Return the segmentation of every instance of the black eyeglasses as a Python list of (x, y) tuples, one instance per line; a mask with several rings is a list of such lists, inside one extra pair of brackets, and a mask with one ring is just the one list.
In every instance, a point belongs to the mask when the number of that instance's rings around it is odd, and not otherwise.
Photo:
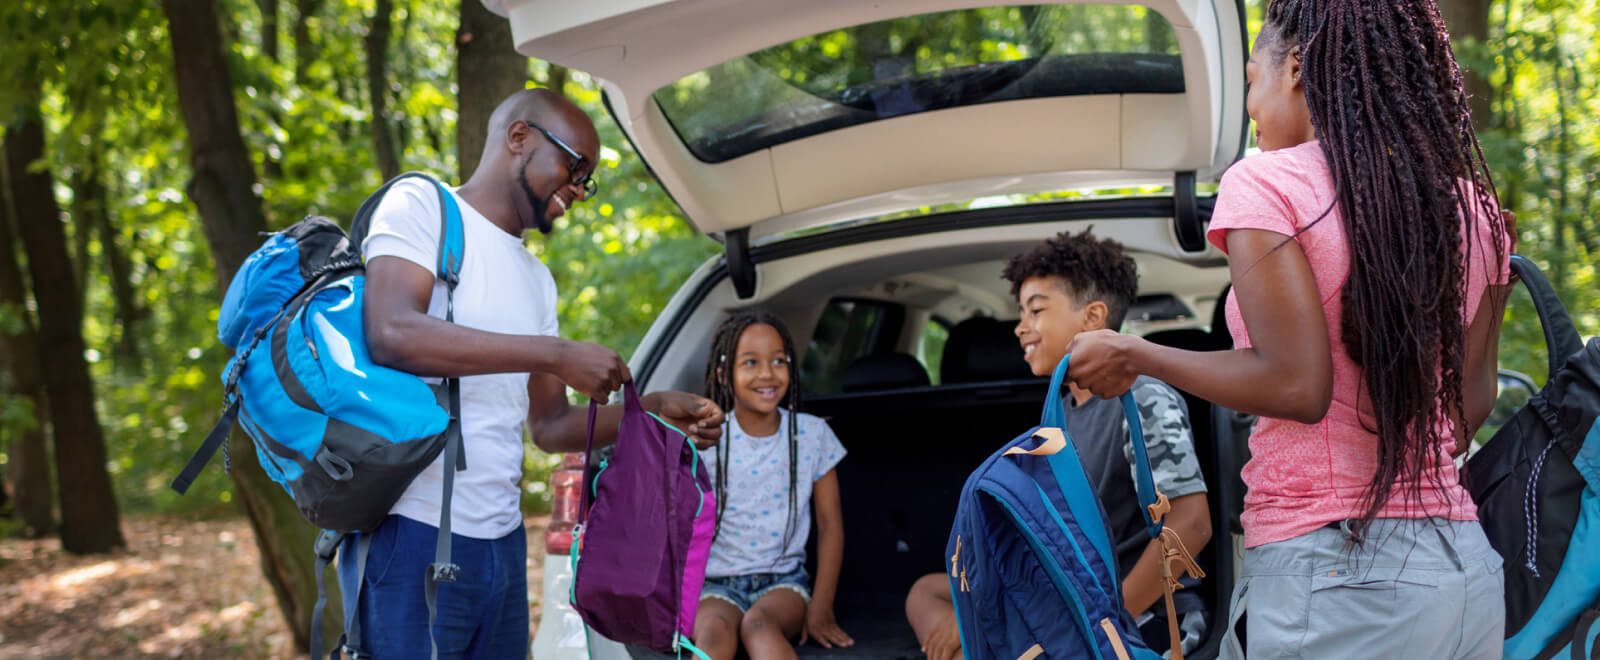
[(524, 124), (540, 133), (553, 144), (567, 154), (571, 160), (569, 164), (569, 181), (584, 191), (584, 199), (591, 199), (596, 195), (598, 187), (597, 181), (593, 177), (593, 172), (582, 173), (584, 164), (589, 160), (546, 129), (531, 121), (524, 120)]

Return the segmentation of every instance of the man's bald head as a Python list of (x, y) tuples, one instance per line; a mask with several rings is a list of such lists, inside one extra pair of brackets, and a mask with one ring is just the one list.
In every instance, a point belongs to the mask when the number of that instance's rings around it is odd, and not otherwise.
[(491, 114), (483, 161), (489, 162), (497, 150), (504, 151), (511, 127), (519, 121), (531, 121), (551, 132), (592, 161), (597, 157), (599, 139), (593, 124), (587, 114), (565, 97), (543, 88), (520, 90), (503, 101)]
[(473, 205), (507, 231), (519, 236), (521, 231), (535, 228), (544, 233), (552, 232), (555, 219), (566, 213), (572, 205), (589, 197), (600, 146), (596, 129), (586, 113), (565, 97), (546, 89), (520, 90), (503, 101), (491, 114), (483, 152), (470, 180), (462, 185), (476, 199)]

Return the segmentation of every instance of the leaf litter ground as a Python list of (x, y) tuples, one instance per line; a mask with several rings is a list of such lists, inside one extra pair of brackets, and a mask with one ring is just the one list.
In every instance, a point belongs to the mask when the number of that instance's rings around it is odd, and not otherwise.
[[(143, 516), (124, 519), (127, 548), (108, 555), (76, 556), (60, 551), (58, 540), (0, 539), (0, 660), (31, 658), (233, 657), (285, 659), (303, 657), (279, 612), (275, 595), (261, 572), (253, 531), (246, 519), (194, 521), (160, 516)], [(529, 554), (528, 560), (531, 619), (537, 626), (543, 561), (542, 531), (545, 518), (528, 518)]]

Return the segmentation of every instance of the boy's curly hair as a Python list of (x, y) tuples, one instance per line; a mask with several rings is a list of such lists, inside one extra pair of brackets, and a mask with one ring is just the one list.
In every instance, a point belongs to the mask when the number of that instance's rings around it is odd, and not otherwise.
[(1061, 233), (1025, 252), (1014, 256), (1007, 263), (1002, 277), (1011, 282), (1012, 297), (1018, 296), (1024, 282), (1030, 278), (1056, 276), (1063, 278), (1077, 304), (1081, 305), (1098, 300), (1108, 307), (1107, 327), (1113, 330), (1120, 328), (1127, 312), (1137, 295), (1138, 279), (1136, 264), (1122, 244), (1110, 239), (1098, 239), (1092, 236), (1092, 226), (1077, 234)]

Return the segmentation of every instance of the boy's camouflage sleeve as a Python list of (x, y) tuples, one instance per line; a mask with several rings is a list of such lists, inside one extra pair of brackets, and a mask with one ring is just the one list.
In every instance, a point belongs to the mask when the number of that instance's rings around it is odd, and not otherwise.
[[(1138, 383), (1132, 391), (1139, 410), (1148, 455), (1155, 483), (1158, 489), (1170, 499), (1192, 494), (1206, 492), (1207, 488), (1195, 453), (1193, 437), (1185, 402), (1178, 392), (1164, 383)], [(1124, 452), (1131, 470), (1135, 460), (1130, 436), (1124, 444)]]

